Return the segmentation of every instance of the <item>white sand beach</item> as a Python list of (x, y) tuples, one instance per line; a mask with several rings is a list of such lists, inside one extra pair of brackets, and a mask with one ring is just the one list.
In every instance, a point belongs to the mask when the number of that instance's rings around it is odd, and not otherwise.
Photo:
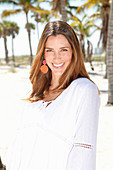
[[(6, 66), (0, 66), (0, 155), (2, 158), (3, 163), (5, 164), (6, 158), (6, 154), (8, 146), (8, 144), (13, 135), (14, 135), (16, 127), (19, 117), (17, 105), (20, 99), (25, 98), (26, 98), (31, 88), (31, 85), (29, 79), (29, 74), (30, 68), (29, 66), (25, 66), (17, 68), (15, 68), (16, 72), (16, 73), (9, 72), (11, 71), (10, 67)], [(113, 155), (113, 106), (109, 106), (105, 104), (107, 104), (108, 92), (108, 80), (103, 78), (105, 74), (105, 65), (101, 64), (93, 63), (94, 65), (95, 70), (93, 72), (90, 68), (90, 67), (89, 63), (86, 63), (86, 68), (92, 80), (96, 83), (100, 90), (101, 94), (100, 93), (101, 101), (100, 111), (99, 118), (98, 134), (97, 143), (97, 170), (113, 170), (113, 163), (112, 159)]]

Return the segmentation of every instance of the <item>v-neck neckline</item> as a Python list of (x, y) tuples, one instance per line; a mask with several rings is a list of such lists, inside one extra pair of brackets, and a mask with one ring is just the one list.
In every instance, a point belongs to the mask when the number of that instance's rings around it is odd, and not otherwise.
[[(55, 99), (48, 101), (41, 100), (43, 104), (47, 103), (47, 105), (44, 107), (47, 109), (50, 107), (59, 100), (61, 99), (59, 98), (63, 98), (62, 97), (68, 90), (68, 88), (69, 90), (73, 83), (74, 82), (78, 79), (76, 79), (72, 81), (69, 86), (60, 93)], [(51, 104), (48, 104), (49, 102)]]

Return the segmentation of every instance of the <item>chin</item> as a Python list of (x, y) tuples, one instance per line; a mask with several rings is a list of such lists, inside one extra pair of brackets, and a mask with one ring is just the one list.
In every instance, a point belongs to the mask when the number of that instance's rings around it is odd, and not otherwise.
[(64, 72), (65, 71), (60, 71), (58, 72), (54, 72), (53, 74), (55, 75), (62, 76)]

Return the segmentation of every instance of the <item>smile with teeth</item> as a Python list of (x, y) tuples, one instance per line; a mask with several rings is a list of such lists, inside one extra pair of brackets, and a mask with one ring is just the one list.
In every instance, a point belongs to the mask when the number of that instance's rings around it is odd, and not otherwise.
[(52, 65), (56, 68), (61, 68), (64, 64), (65, 63), (57, 64), (52, 63)]

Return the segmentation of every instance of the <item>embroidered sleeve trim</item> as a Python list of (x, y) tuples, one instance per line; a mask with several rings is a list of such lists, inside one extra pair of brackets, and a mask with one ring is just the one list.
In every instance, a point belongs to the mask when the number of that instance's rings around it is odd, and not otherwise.
[(79, 147), (81, 147), (89, 149), (93, 149), (93, 146), (89, 144), (77, 143), (75, 143), (74, 146)]

